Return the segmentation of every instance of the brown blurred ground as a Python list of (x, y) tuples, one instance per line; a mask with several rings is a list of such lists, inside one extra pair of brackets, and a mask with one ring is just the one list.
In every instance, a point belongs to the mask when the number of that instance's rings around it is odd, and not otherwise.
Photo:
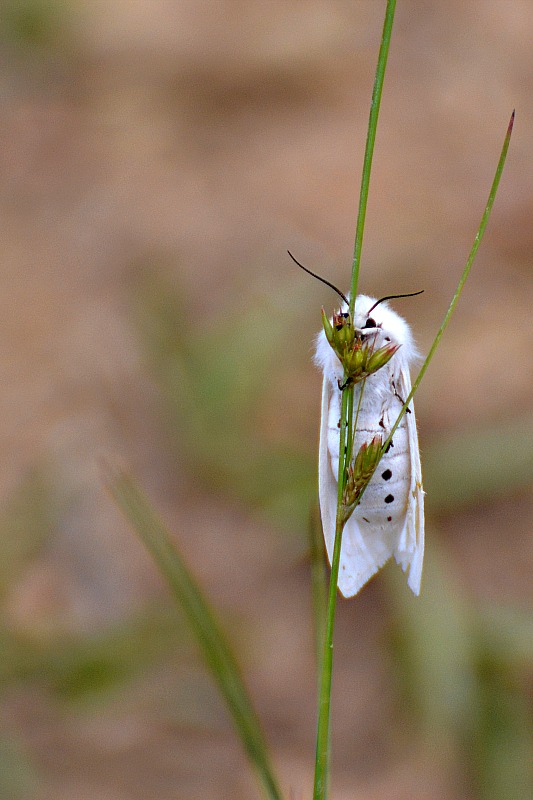
[[(316, 438), (320, 382), (310, 363), (310, 344), (322, 304), (334, 299), (292, 268), (285, 249), (344, 287), (348, 285), (358, 187), (383, 2), (194, 3), (138, 2), (76, 3), (54, 11), (52, 33), (29, 42), (6, 24), (0, 64), (0, 226), (2, 241), (0, 308), (0, 488), (6, 503), (30, 470), (44, 464), (63, 510), (44, 549), (13, 579), (3, 605), (9, 625), (45, 638), (55, 628), (88, 633), (127, 617), (160, 591), (154, 569), (101, 487), (98, 458), (116, 452), (127, 460), (167, 517), (215, 602), (243, 624), (243, 659), (285, 785), (310, 796), (314, 733), (314, 679), (308, 586), (301, 539), (289, 543), (240, 503), (206, 492), (170, 454), (159, 395), (135, 321), (132, 297), (143, 273), (159, 270), (185, 299), (188, 326), (234, 314), (237, 307), (259, 301), (279, 310), (279, 297), (299, 298), (309, 311), (301, 336), (287, 344), (287, 358), (264, 383), (285, 388), (286, 396), (274, 393), (263, 425), (312, 451)], [(458, 312), (416, 402), (423, 449), (447, 434), (521, 418), (531, 411), (532, 196), (533, 130), (533, 10), (529, 2), (431, 2), (400, 0), (383, 100), (366, 229), (361, 288), (375, 295), (425, 289), (426, 295), (398, 309), (412, 322), (422, 350), (427, 349), (456, 283), (482, 212), (510, 112), (516, 106), (517, 120), (510, 155), (490, 226)], [(212, 692), (213, 719), (203, 725), (156, 712), (165, 697), (180, 710), (175, 678), (167, 666), (139, 678), (126, 692), (90, 710), (63, 710), (34, 682), (8, 690), (2, 702), (7, 729), (17, 736), (39, 771), (38, 800), (257, 797), (238, 744)], [(334, 798), (463, 798), (449, 774), (419, 749), (385, 739), (394, 704), (381, 642), (385, 598), (378, 582), (341, 609), (334, 719)], [(444, 516), (440, 529), (457, 581), (467, 595), (532, 604), (531, 500), (521, 492), (497, 505)]]

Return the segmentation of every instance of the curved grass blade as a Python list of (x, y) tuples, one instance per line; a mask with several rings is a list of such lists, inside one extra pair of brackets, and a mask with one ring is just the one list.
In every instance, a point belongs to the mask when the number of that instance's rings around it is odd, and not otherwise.
[(390, 433), (383, 445), (383, 453), (387, 449), (403, 417), (407, 411), (408, 406), (415, 394), (431, 361), (458, 302), (469, 274), (488, 222), (496, 196), (506, 159), (515, 118), (515, 111), (513, 110), (510, 119), (496, 170), (485, 209), (475, 236), (473, 244), (452, 300), (425, 360), (416, 378), (412, 384), (412, 388)]
[(163, 524), (147, 498), (127, 473), (107, 468), (107, 486), (113, 498), (148, 550), (168, 584), (175, 599), (184, 611), (203, 656), (204, 660), (226, 703), (247, 755), (258, 775), (268, 800), (283, 800), (273, 772), (266, 745), (257, 716), (243, 681), (239, 667), (222, 627)]

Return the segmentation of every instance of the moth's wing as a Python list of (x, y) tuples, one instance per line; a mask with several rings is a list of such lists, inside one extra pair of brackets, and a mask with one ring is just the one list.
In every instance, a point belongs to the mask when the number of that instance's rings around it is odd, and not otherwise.
[[(423, 489), (419, 448), (415, 414), (413, 404), (410, 402), (410, 413), (406, 414), (410, 461), (410, 481), (407, 510), (405, 523), (399, 539), (397, 548), (394, 554), (397, 561), (408, 574), (408, 584), (415, 595), (419, 595), (421, 582), (424, 550), (424, 493)], [(400, 370), (397, 386), (399, 393), (405, 399), (411, 390), (411, 383), (408, 369), (405, 364)]]
[[(343, 534), (338, 582), (339, 589), (346, 598), (356, 594), (362, 587), (393, 554), (380, 537), (376, 537), (367, 532), (366, 539), (356, 518), (353, 514), (346, 523)], [(328, 444), (328, 431), (333, 422), (330, 417), (331, 384), (324, 378), (322, 392), (322, 402), (319, 453), (319, 496), (322, 524), (328, 557), (331, 564), (334, 549), (337, 501), (337, 480), (333, 473)]]
[(356, 594), (379, 570), (389, 559), (393, 554), (392, 548), (385, 538), (377, 535), (375, 530), (363, 531), (362, 525), (353, 513), (344, 527), (339, 573), (338, 584), (341, 593), (346, 597), (350, 597)]
[(329, 409), (331, 389), (328, 379), (323, 377), (319, 453), (319, 498), (322, 526), (328, 557), (331, 563), (334, 547), (337, 503), (337, 483), (331, 467), (328, 444), (328, 433)]

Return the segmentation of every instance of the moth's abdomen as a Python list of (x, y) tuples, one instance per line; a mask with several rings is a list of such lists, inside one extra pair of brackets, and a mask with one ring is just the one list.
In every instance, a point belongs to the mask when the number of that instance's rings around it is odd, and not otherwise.
[[(382, 458), (375, 473), (367, 487), (359, 504), (354, 513), (363, 531), (368, 528), (397, 531), (398, 525), (403, 526), (407, 510), (411, 467), (406, 417), (404, 416), (393, 437), (392, 444)], [(364, 442), (370, 442), (376, 434), (385, 441), (403, 405), (397, 398), (393, 397), (386, 406), (377, 413), (373, 411), (360, 412), (357, 424), (354, 445), (355, 454)], [(336, 480), (338, 475), (339, 451), (339, 421), (340, 405), (335, 394), (331, 401), (328, 426), (328, 446), (332, 469)]]
[[(407, 510), (410, 479), (410, 461), (408, 437), (405, 416), (393, 437), (393, 446), (383, 456), (376, 471), (366, 489), (359, 505), (353, 514), (359, 521), (363, 529), (365, 525), (385, 529), (403, 525)], [(388, 430), (376, 429), (372, 426), (365, 425), (357, 428), (354, 448), (358, 449), (364, 441), (370, 441), (376, 433), (382, 433), (384, 440), (388, 434)]]

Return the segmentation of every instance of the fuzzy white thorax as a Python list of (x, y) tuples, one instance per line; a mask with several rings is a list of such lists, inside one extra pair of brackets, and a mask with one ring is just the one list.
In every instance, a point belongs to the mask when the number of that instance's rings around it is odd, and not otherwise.
[[(408, 368), (418, 359), (419, 355), (409, 325), (384, 301), (371, 311), (371, 319), (375, 321), (378, 330), (374, 343), (376, 349), (389, 343), (401, 345), (400, 349), (393, 358), (401, 362)], [(331, 384), (337, 386), (339, 381), (343, 381), (343, 367), (327, 339), (323, 328), (317, 336), (314, 361)], [(355, 306), (354, 323), (355, 328), (365, 332), (365, 325), (368, 320), (368, 312), (376, 302), (376, 299), (365, 295), (358, 295)], [(346, 312), (347, 308), (344, 303), (340, 312)], [(380, 376), (379, 372), (371, 378), (376, 379)]]

